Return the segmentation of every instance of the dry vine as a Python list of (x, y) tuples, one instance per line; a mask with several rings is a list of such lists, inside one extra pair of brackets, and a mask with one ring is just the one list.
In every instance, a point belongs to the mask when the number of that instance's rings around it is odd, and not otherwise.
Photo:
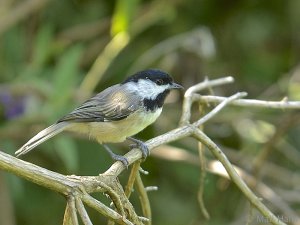
[[(57, 173), (19, 159), (4, 153), (0, 151), (0, 169), (7, 171), (32, 182), (57, 192), (66, 196), (67, 201), (63, 223), (65, 225), (78, 225), (78, 214), (85, 225), (91, 225), (92, 222), (85, 208), (85, 205), (93, 208), (109, 220), (109, 225), (114, 223), (130, 225), (151, 224), (151, 210), (147, 193), (147, 188), (145, 188), (140, 177), (139, 162), (142, 155), (138, 149), (133, 149), (125, 155), (129, 163), (133, 165), (125, 191), (118, 180), (118, 176), (126, 169), (121, 162), (116, 162), (106, 171), (98, 176), (68, 176)], [(160, 145), (164, 144), (190, 136), (193, 137), (207, 147), (215, 157), (222, 164), (230, 178), (237, 186), (251, 204), (256, 209), (273, 224), (278, 225), (286, 224), (277, 218), (249, 188), (242, 179), (221, 149), (208, 137), (198, 127), (220, 112), (227, 105), (232, 104), (242, 106), (252, 105), (258, 107), (269, 107), (282, 109), (295, 108), (300, 109), (300, 102), (292, 102), (286, 101), (272, 102), (253, 100), (246, 100), (238, 99), (246, 96), (246, 93), (238, 93), (230, 97), (202, 96), (196, 93), (203, 89), (232, 82), (234, 82), (232, 76), (211, 81), (207, 80), (192, 87), (186, 90), (181, 121), (181, 126), (146, 142), (150, 150)], [(194, 102), (214, 102), (219, 103), (215, 108), (203, 117), (192, 123), (190, 121), (191, 111), (191, 107)], [(139, 195), (143, 213), (143, 216), (138, 216), (129, 199), (134, 184)], [(109, 196), (113, 203), (113, 207), (109, 207), (93, 197), (90, 194), (95, 192), (102, 192)]]

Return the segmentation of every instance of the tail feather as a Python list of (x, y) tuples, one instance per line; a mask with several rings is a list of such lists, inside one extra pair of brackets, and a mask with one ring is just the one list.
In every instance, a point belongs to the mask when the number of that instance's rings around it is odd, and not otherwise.
[(15, 152), (16, 156), (18, 157), (27, 153), (40, 144), (52, 137), (61, 132), (67, 128), (69, 123), (65, 122), (61, 122), (52, 125), (39, 132), (39, 133), (32, 138), (19, 149)]

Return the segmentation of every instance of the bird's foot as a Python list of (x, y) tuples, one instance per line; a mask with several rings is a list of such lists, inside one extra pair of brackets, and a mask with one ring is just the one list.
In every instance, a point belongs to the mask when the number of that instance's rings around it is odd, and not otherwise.
[(131, 149), (136, 148), (140, 149), (140, 150), (142, 153), (142, 158), (145, 159), (150, 155), (150, 153), (149, 149), (145, 143), (144, 142), (134, 138), (130, 137), (127, 138), (127, 139), (135, 143), (133, 144), (131, 144), (130, 147)]
[(121, 155), (115, 154), (107, 145), (103, 145), (105, 149), (109, 154), (111, 158), (115, 161), (119, 161), (122, 162), (122, 163), (128, 170), (129, 163), (126, 157), (125, 157)]

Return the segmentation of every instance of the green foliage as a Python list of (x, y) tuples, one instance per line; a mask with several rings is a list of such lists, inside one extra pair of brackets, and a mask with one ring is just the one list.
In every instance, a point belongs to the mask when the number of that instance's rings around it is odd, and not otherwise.
[(135, 15), (136, 9), (138, 5), (139, 0), (130, 0), (126, 1), (118, 0), (116, 4), (116, 9), (112, 19), (112, 26), (111, 31), (113, 36), (121, 32), (128, 32), (132, 19), (133, 15)]
[[(67, 50), (60, 56), (56, 66), (55, 66), (52, 79), (53, 89), (54, 90), (49, 97), (50, 105), (55, 111), (61, 113), (61, 110), (65, 111), (66, 103), (72, 100), (72, 95), (78, 84), (79, 66), (79, 59), (82, 54), (82, 48), (79, 46), (74, 46)], [(56, 118), (60, 115), (59, 114), (55, 114)]]
[(68, 171), (70, 171), (70, 173), (74, 173), (77, 171), (78, 171), (79, 162), (79, 158), (77, 150), (78, 150), (77, 146), (73, 139), (69, 137), (57, 137), (55, 141), (55, 148), (56, 152)]
[[(292, 100), (299, 100), (300, 87), (299, 82), (299, 26), (300, 22), (299, 1), (238, 1), (194, 0), (161, 1), (157, 0), (145, 1), (132, 0), (102, 1), (88, 0), (90, 1), (50, 1), (45, 5), (11, 26), (0, 37), (0, 149), (11, 154), (29, 138), (67, 113), (83, 101), (86, 93), (80, 93), (80, 87), (98, 55), (102, 54), (107, 45), (119, 33), (128, 33), (129, 43), (113, 60), (105, 59), (108, 66), (99, 82), (95, 82), (97, 92), (123, 79), (136, 68), (147, 68), (156, 67), (166, 70), (172, 74), (176, 81), (187, 87), (203, 80), (205, 75), (211, 78), (232, 75), (237, 79), (235, 85), (222, 87), (215, 92), (226, 97), (236, 91), (248, 91), (250, 97), (269, 100), (280, 100), (286, 95)], [(200, 212), (197, 200), (200, 172), (197, 166), (149, 157), (143, 166), (151, 175), (143, 177), (146, 184), (159, 186), (159, 191), (149, 194), (153, 210), (154, 224), (171, 225), (192, 224), (228, 224), (237, 220), (247, 207), (247, 203), (235, 187), (219, 176), (208, 174), (205, 183), (205, 203), (211, 215), (211, 220), (205, 222)], [(299, 160), (285, 152), (278, 152), (277, 149), (286, 149), (299, 156), (299, 118), (292, 112), (261, 110), (242, 110), (232, 106), (205, 126), (205, 132), (224, 149), (234, 148), (230, 154), (243, 156), (247, 165), (231, 155), (229, 159), (245, 169), (262, 150), (268, 146), (268, 142), (277, 131), (284, 130), (272, 143), (273, 151), (267, 160), (299, 174)], [(41, 145), (24, 159), (55, 171), (67, 174), (96, 175), (106, 170), (112, 162), (100, 146), (92, 140), (78, 138), (62, 134)], [(3, 181), (10, 187), (7, 193), (13, 203), (17, 224), (61, 224), (65, 200), (46, 190), (10, 176)], [(171, 104), (166, 105), (162, 115), (156, 123), (138, 135), (147, 140), (177, 126), (181, 108), (181, 97), (175, 95), (170, 98)], [(197, 143), (184, 140), (175, 144), (197, 157)], [(7, 21), (5, 15), (11, 14), (21, 1), (15, 1), (0, 18), (0, 26)], [(206, 33), (206, 41), (191, 33), (204, 25), (210, 33)], [(128, 149), (127, 145), (111, 145), (119, 153), (125, 153)], [(202, 52), (204, 45), (210, 56)], [(276, 181), (272, 180), (268, 182), (271, 187)], [(199, 116), (196, 109), (193, 119)], [(121, 180), (125, 179), (127, 175), (122, 175)], [(100, 217), (95, 215), (95, 222)]]
[[(53, 38), (54, 33), (53, 29), (50, 24), (45, 24), (37, 33), (33, 50), (32, 62), (31, 63), (34, 68), (43, 68), (49, 59), (50, 55), (51, 55), (52, 47), (51, 45), (53, 41), (54, 36)], [(30, 77), (30, 74), (26, 75)]]

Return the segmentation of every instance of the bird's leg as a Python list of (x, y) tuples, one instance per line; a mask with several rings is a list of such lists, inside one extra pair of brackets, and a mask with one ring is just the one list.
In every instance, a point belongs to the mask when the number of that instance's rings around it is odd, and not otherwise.
[(125, 156), (115, 154), (107, 145), (103, 144), (103, 145), (105, 149), (109, 154), (110, 156), (113, 160), (122, 162), (125, 167), (128, 168), (129, 163), (126, 157), (123, 157)]
[(132, 148), (139, 148), (142, 153), (142, 155), (143, 159), (144, 159), (151, 154), (150, 153), (150, 152), (147, 146), (144, 142), (139, 140), (132, 137), (127, 137), (127, 139), (135, 143), (129, 146)]

